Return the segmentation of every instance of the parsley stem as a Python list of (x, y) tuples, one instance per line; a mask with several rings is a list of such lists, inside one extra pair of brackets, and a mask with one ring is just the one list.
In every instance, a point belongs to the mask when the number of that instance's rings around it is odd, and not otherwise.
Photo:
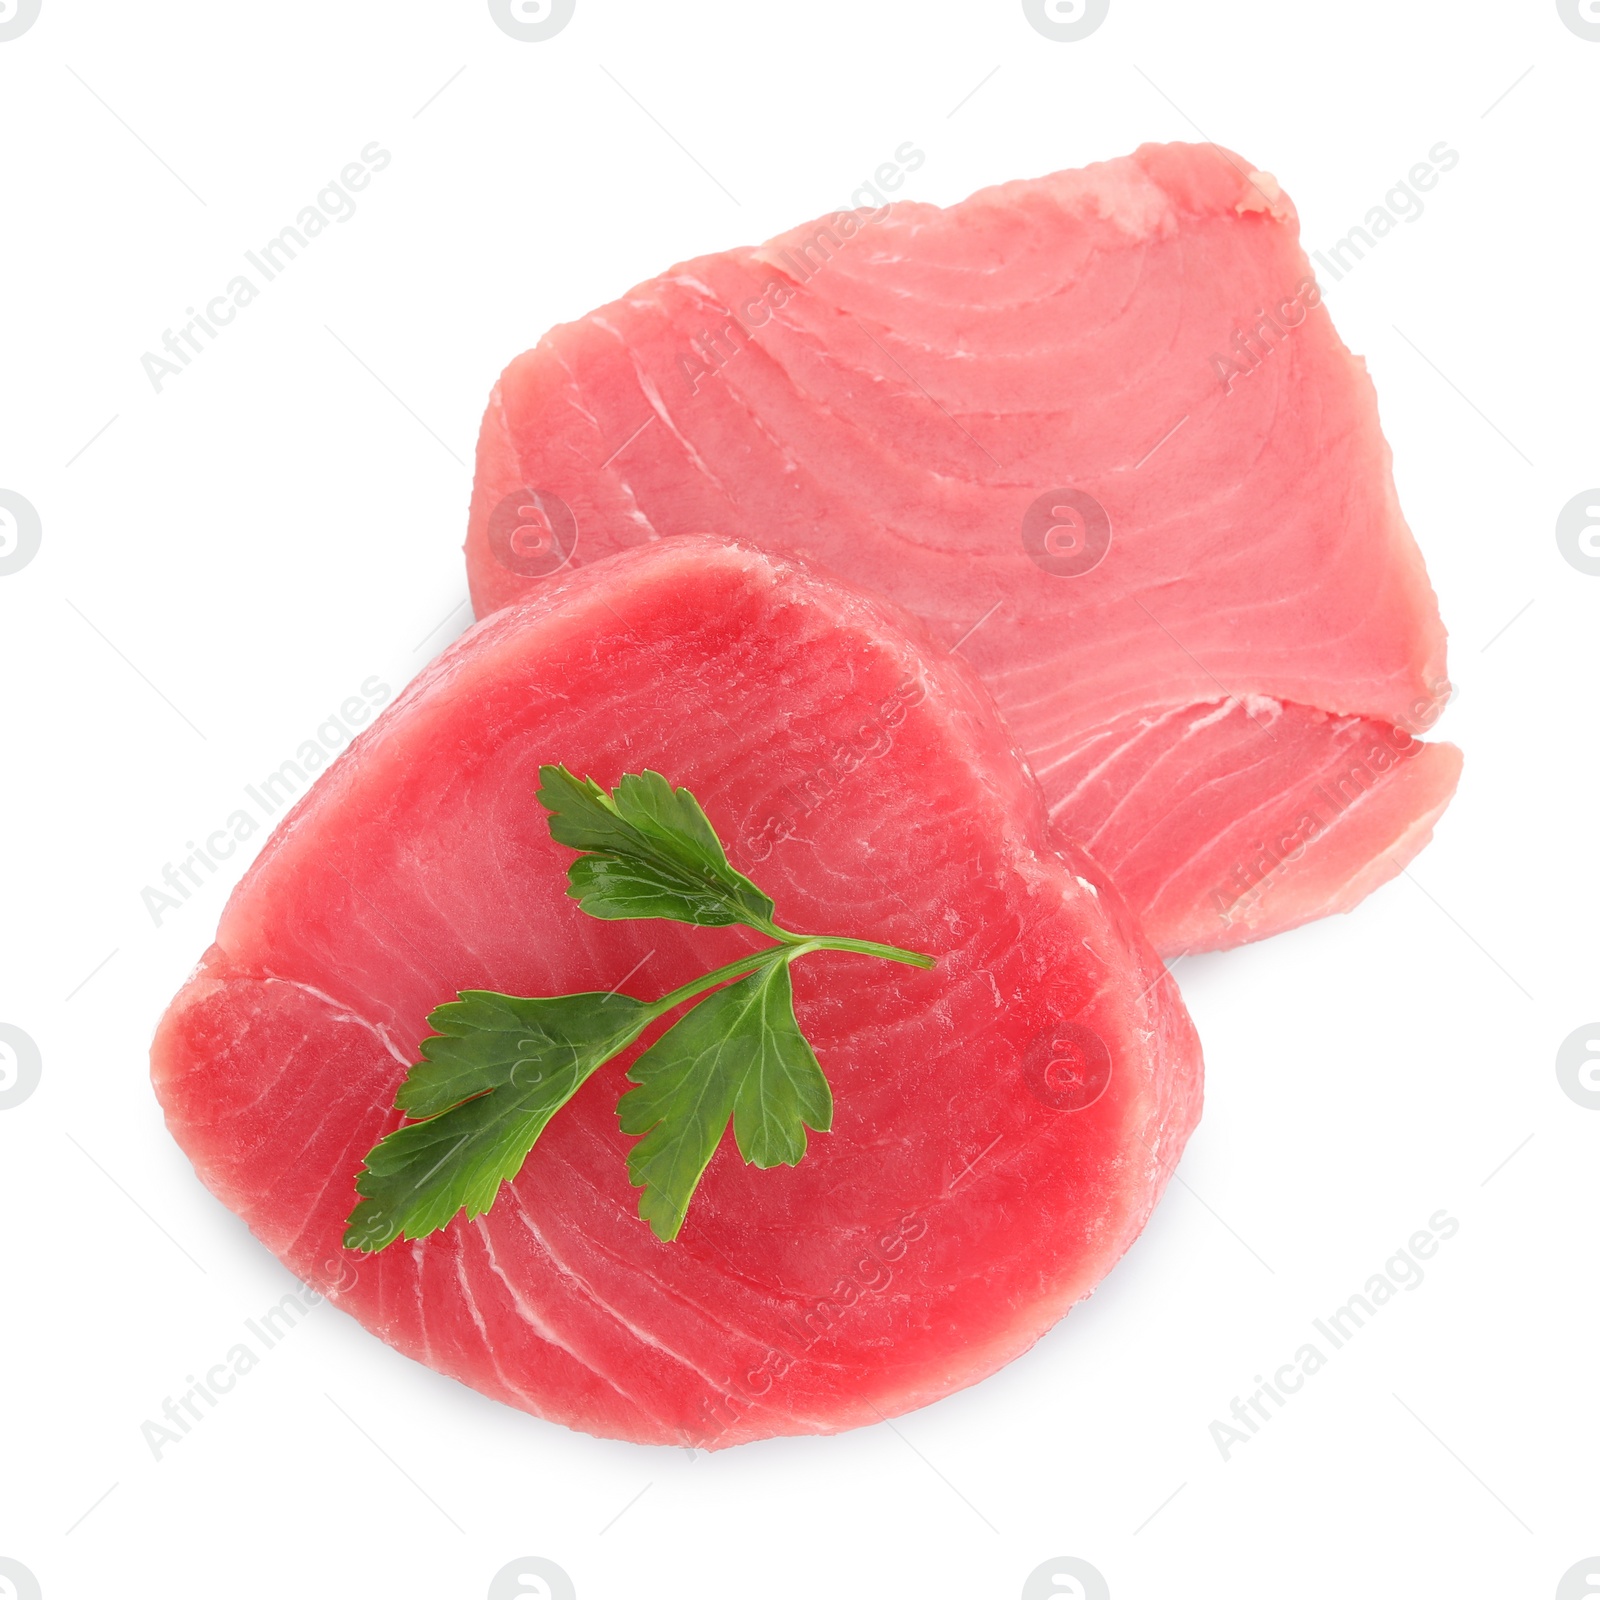
[(795, 950), (791, 951), (782, 947), (770, 947), (741, 958), (705, 974), (670, 992), (651, 1004), (652, 1020), (668, 1012), (684, 1002), (733, 979), (740, 978), (769, 964), (776, 956), (791, 960), (803, 951)]
[(778, 944), (745, 956), (705, 974), (670, 992), (651, 1004), (652, 1021), (683, 1003), (725, 983), (745, 976), (781, 959), (790, 963), (816, 950), (833, 950), (866, 955), (925, 969), (935, 968), (935, 957), (870, 941), (841, 937), (795, 934), (772, 925), (758, 930), (771, 934), (779, 940)]
[(875, 942), (845, 937), (813, 935), (799, 935), (770, 924), (762, 929), (786, 945), (795, 946), (803, 944), (812, 948), (834, 950), (871, 956), (924, 969), (934, 969), (937, 959), (925, 954)]

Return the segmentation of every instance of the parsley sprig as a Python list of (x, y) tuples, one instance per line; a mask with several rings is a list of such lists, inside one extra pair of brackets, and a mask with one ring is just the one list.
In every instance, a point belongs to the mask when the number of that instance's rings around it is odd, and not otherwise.
[(828, 1132), (833, 1108), (830, 1087), (794, 1013), (790, 966), (815, 951), (844, 951), (932, 969), (931, 956), (861, 939), (793, 933), (776, 924), (774, 901), (733, 866), (696, 797), (653, 771), (625, 775), (612, 792), (559, 766), (543, 766), (539, 794), (554, 840), (581, 852), (569, 867), (569, 892), (586, 914), (607, 920), (657, 918), (700, 926), (744, 926), (775, 941), (648, 1002), (615, 991), (526, 998), (470, 989), (432, 1012), (420, 1056), (397, 1091), (395, 1106), (410, 1119), (367, 1153), (344, 1241), (348, 1248), (376, 1252), (401, 1237), (415, 1239), (490, 1210), (503, 1183), (513, 1180), (551, 1120), (596, 1070), (636, 1041), (650, 1025), (685, 1005), (693, 1006), (634, 1060), (617, 1112), (623, 1132), (640, 1136), (627, 1157), (630, 1180), (642, 1190), (639, 1213), (664, 1242), (678, 1236), (700, 1178), (731, 1121), (739, 1152), (758, 1168), (797, 1164), (807, 1152), (807, 1131)]

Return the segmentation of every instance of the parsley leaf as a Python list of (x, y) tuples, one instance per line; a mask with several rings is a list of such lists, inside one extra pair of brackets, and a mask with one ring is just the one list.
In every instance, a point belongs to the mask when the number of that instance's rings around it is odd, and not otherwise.
[(640, 1214), (664, 1242), (677, 1237), (695, 1190), (731, 1118), (738, 1148), (748, 1162), (760, 1168), (797, 1164), (807, 1151), (806, 1127), (825, 1133), (832, 1125), (832, 1099), (829, 1086), (794, 1014), (788, 953), (775, 953), (776, 959), (703, 1000), (636, 1060), (627, 1077), (636, 1085), (618, 1103), (619, 1122), (624, 1133), (644, 1135), (628, 1156), (629, 1178), (642, 1189)]
[(417, 1238), (445, 1226), (462, 1210), (470, 1220), (491, 1208), (502, 1183), (514, 1178), (550, 1119), (600, 1065), (632, 1042), (657, 1013), (654, 1007), (619, 994), (584, 993), (552, 998), (516, 998), (485, 991), (464, 991), (458, 1000), (439, 1007), (427, 1019), (435, 1032), (421, 1046), (422, 1061), (413, 1068), (397, 1094), (396, 1107), (416, 1119), (386, 1136), (369, 1153), (355, 1186), (362, 1198), (350, 1216), (345, 1241), (349, 1248), (377, 1251), (401, 1236)]
[(546, 766), (538, 793), (555, 840), (583, 853), (569, 867), (569, 891), (586, 913), (602, 919), (659, 918), (704, 926), (742, 924), (777, 941), (647, 1002), (612, 991), (527, 999), (472, 989), (432, 1011), (418, 1060), (397, 1092), (395, 1107), (411, 1119), (379, 1141), (366, 1156), (344, 1242), (348, 1248), (376, 1252), (402, 1237), (415, 1239), (491, 1209), (503, 1184), (515, 1178), (547, 1125), (595, 1070), (635, 1041), (650, 1024), (687, 1003), (694, 1006), (635, 1061), (618, 1108), (622, 1131), (642, 1136), (628, 1156), (629, 1177), (642, 1189), (639, 1212), (663, 1241), (677, 1237), (698, 1183), (730, 1122), (745, 1161), (761, 1168), (797, 1164), (807, 1152), (807, 1129), (826, 1133), (833, 1119), (831, 1090), (794, 1014), (790, 963), (816, 951), (850, 952), (930, 970), (933, 957), (868, 940), (793, 933), (775, 925), (773, 900), (732, 866), (696, 797), (652, 771), (624, 775), (612, 793), (560, 766)]
[(586, 913), (602, 919), (658, 918), (704, 926), (743, 924), (769, 932), (775, 903), (752, 882), (730, 866), (719, 839), (695, 797), (654, 771), (624, 775), (611, 794), (588, 778), (580, 780), (563, 766), (542, 766), (538, 801), (549, 811), (552, 838), (585, 853), (569, 867), (569, 892)]

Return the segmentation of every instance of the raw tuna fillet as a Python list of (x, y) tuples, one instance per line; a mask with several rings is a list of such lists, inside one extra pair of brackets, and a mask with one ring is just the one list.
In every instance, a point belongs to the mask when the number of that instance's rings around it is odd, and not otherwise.
[[(1066, 831), (1088, 841), (1165, 952), (1227, 947), (1354, 904), (1424, 846), (1459, 777), (1458, 751), (1417, 742), (1446, 700), (1445, 636), (1420, 555), (1402, 518), (1366, 367), (1339, 342), (1298, 239), (1297, 214), (1274, 180), (1216, 146), (1147, 146), (1128, 158), (984, 191), (949, 209), (898, 201), (889, 212), (841, 212), (769, 242), (688, 262), (546, 338), (508, 367), (491, 397), (481, 435), (466, 557), (479, 615), (537, 587), (564, 558), (581, 564), (663, 536), (701, 530), (804, 556), (902, 604), (977, 665)], [(1309, 833), (1316, 786), (1337, 769), (1360, 793)], [(1397, 756), (1377, 770), (1365, 759), (1376, 740)]]
[[(513, 1406), (605, 1437), (706, 1446), (870, 1424), (974, 1382), (1024, 1350), (1100, 1280), (1140, 1231), (1200, 1111), (1200, 1050), (1179, 996), (1131, 916), (1087, 859), (1054, 851), (1043, 806), (988, 698), (963, 662), (906, 633), (911, 620), (791, 563), (723, 542), (683, 538), (562, 575), (455, 644), (326, 772), (273, 837), (227, 906), (216, 941), (159, 1026), (152, 1075), (170, 1127), (208, 1186), (294, 1271), (400, 1350)], [(638, 1215), (615, 1111), (626, 1061), (602, 1068), (563, 1110), (488, 1215), (367, 1257), (340, 1248), (363, 1156), (400, 1118), (388, 1108), (426, 1030), (425, 1013), (467, 986), (531, 996), (616, 987), (651, 997), (751, 948), (743, 931), (589, 919), (564, 892), (571, 852), (553, 843), (536, 797), (539, 764), (559, 761), (610, 786), (624, 771), (655, 767), (697, 794), (738, 866), (758, 876), (788, 927), (868, 936), (937, 955), (933, 973), (850, 955), (814, 955), (794, 968), (797, 1014), (834, 1088), (835, 1120), (797, 1167), (757, 1171), (724, 1138), (675, 1243), (661, 1243)]]

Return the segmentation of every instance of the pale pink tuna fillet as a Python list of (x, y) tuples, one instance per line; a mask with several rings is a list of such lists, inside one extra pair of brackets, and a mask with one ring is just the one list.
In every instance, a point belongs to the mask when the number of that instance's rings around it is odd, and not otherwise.
[[(216, 941), (159, 1026), (152, 1073), (170, 1127), (205, 1182), (289, 1267), (399, 1349), (508, 1404), (606, 1437), (721, 1446), (778, 1434), (830, 1432), (892, 1416), (974, 1382), (1024, 1350), (1102, 1278), (1142, 1228), (1200, 1111), (1200, 1049), (1173, 982), (1098, 869), (1071, 847), (1057, 854), (1039, 793), (976, 678), (893, 609), (784, 560), (717, 540), (675, 539), (558, 577), (452, 645), (316, 784), (274, 836), (227, 906)], [(363, 1155), (399, 1118), (389, 1108), (434, 1007), (466, 987), (533, 995), (619, 987), (650, 997), (750, 948), (742, 931), (586, 918), (564, 891), (571, 852), (554, 844), (534, 794), (547, 761), (614, 783), (624, 771), (655, 767), (698, 795), (738, 865), (756, 875), (790, 928), (853, 933), (936, 954), (933, 973), (842, 955), (813, 956), (794, 969), (797, 1013), (834, 1088), (836, 1120), (796, 1168), (747, 1168), (725, 1138), (675, 1243), (661, 1243), (639, 1216), (615, 1114), (624, 1064), (603, 1067), (556, 1118), (518, 1177), (484, 1218), (366, 1257), (340, 1246)]]
[(1102, 863), (1114, 861), (1117, 888), (1159, 933), (1164, 949), (1181, 953), (1231, 947), (1334, 912), (1349, 911), (1420, 851), (1455, 789), (1461, 762), (1455, 746), (1424, 743), (1390, 724), (1357, 717), (1333, 717), (1302, 705), (1252, 697), (1129, 716), (1083, 745), (1055, 770), (1059, 818)]
[[(1351, 716), (1417, 735), (1432, 725), (1447, 698), (1444, 632), (1419, 552), (1401, 514), (1366, 366), (1338, 340), (1299, 242), (1296, 213), (1273, 179), (1217, 146), (1169, 145), (1084, 169), (985, 190), (949, 209), (898, 201), (888, 215), (841, 213), (769, 242), (688, 262), (544, 339), (503, 373), (484, 418), (466, 553), (480, 616), (537, 587), (562, 555), (580, 564), (668, 535), (709, 530), (806, 557), (901, 603), (974, 662), (1040, 779), (1058, 824), (1089, 839), (1163, 951), (1225, 947), (1352, 905), (1420, 849), (1456, 785), (1459, 753), (1438, 745), (1376, 777), (1373, 796), (1256, 889), (1248, 919), (1219, 915), (1209, 890), (1261, 858), (1301, 815), (1305, 775), (1335, 761)], [(1123, 752), (1116, 813), (1079, 809), (1080, 778), (1096, 752), (1149, 722), (1187, 727), (1188, 737)], [(1061, 576), (1031, 559), (1022, 532), (1057, 570), (1094, 556), (1095, 513), (1052, 492), (1085, 494), (1109, 520), (1110, 547), (1092, 570)], [(1239, 740), (1237, 708), (1255, 696), (1280, 703), (1275, 732)], [(1235, 715), (1206, 720), (1225, 699)]]

